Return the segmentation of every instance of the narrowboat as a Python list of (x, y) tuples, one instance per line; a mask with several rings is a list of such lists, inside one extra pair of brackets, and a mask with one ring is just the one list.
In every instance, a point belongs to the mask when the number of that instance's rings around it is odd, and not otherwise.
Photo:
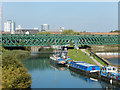
[(50, 57), (50, 63), (53, 63), (57, 65), (65, 65), (65, 59), (61, 58), (59, 54), (57, 54)]
[(70, 62), (72, 61), (70, 57), (69, 59), (69, 55), (65, 60), (66, 61), (65, 66), (69, 67)]
[(98, 76), (100, 72), (100, 67), (95, 65), (86, 63), (82, 61), (71, 61), (69, 67), (69, 69), (78, 73), (84, 74), (84, 75), (96, 78), (98, 78)]
[(105, 66), (104, 68), (103, 66), (100, 74), (101, 75), (101, 79), (106, 81), (112, 84), (119, 84), (120, 86), (120, 73), (118, 73), (118, 71), (116, 67), (110, 66)]

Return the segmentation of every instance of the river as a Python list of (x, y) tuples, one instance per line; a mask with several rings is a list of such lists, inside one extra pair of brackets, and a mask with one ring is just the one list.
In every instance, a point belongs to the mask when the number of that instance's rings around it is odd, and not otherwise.
[(47, 57), (39, 57), (39, 55), (37, 56), (33, 55), (32, 57), (28, 59), (23, 61), (24, 65), (28, 70), (29, 74), (30, 73), (32, 77), (32, 83), (31, 88), (115, 88), (116, 86), (109, 84), (103, 81), (94, 81), (89, 78), (82, 75), (76, 73), (69, 70), (68, 68), (55, 66), (50, 64), (49, 61), (49, 56)]
[(107, 59), (106, 57), (106, 61), (107, 60), (111, 63), (115, 65), (119, 65), (120, 63), (119, 59), (120, 61), (120, 57), (118, 58), (111, 58)]

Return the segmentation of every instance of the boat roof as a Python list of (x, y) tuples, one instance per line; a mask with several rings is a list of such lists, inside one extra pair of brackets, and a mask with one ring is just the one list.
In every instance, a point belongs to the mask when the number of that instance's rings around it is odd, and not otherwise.
[(108, 65), (110, 66), (105, 66), (105, 68), (115, 68), (118, 69), (116, 67), (112, 66)]
[(85, 63), (77, 63), (78, 65), (82, 65), (88, 67), (92, 66), (96, 66), (96, 65)]
[(73, 61), (73, 63), (86, 63), (83, 61)]
[(67, 58), (66, 60), (71, 60), (71, 58)]
[(66, 59), (60, 58), (57, 60), (64, 60)]

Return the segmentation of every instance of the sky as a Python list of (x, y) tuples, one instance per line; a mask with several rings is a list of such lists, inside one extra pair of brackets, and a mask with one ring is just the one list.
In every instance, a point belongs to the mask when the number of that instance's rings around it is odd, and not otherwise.
[(18, 24), (19, 25), (20, 25), (24, 28), (31, 28), (38, 27), (40, 30), (42, 24), (48, 24), (50, 25), (50, 29), (60, 29), (58, 28), (63, 27), (66, 29), (72, 29), (76, 31), (80, 31), (97, 32), (108, 32), (112, 30), (117, 30), (118, 28), (118, 3), (116, 2), (3, 2), (2, 5), (2, 24), (8, 20), (14, 20), (16, 23), (16, 28)]

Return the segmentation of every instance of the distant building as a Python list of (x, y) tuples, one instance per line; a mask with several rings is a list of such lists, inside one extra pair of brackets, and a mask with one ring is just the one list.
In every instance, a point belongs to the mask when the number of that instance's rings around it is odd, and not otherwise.
[(45, 31), (49, 32), (62, 32), (62, 30), (60, 29), (50, 29)]
[(37, 34), (39, 31), (39, 29), (21, 29), (23, 28), (15, 30), (15, 34)]
[(15, 32), (15, 22), (11, 20), (6, 20), (8, 21), (4, 23), (4, 32), (10, 32), (12, 34), (16, 33)]
[(64, 27), (60, 27), (61, 30), (64, 30)]
[(18, 26), (15, 31), (15, 34), (36, 34), (40, 31), (39, 30), (38, 28), (30, 29), (25, 29), (20, 26), (22, 25), (18, 25)]
[(44, 31), (49, 30), (50, 26), (48, 24), (44, 24), (42, 25), (41, 26), (41, 31)]
[(22, 29), (21, 26), (22, 25), (17, 25), (19, 26), (15, 29), (17, 30)]

